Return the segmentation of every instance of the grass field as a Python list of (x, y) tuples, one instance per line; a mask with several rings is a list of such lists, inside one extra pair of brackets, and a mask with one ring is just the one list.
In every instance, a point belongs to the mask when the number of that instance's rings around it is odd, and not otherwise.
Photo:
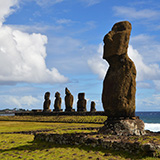
[[(132, 159), (153, 160), (159, 159), (157, 158), (143, 157), (140, 155), (137, 156), (129, 154), (125, 152), (117, 152), (100, 148), (96, 148), (80, 146), (68, 145), (56, 145), (52, 143), (38, 142), (34, 141), (34, 136), (30, 134), (9, 134), (3, 132), (12, 132), (29, 131), (42, 130), (51, 129), (53, 130), (48, 132), (64, 134), (62, 133), (75, 132), (93, 132), (89, 130), (81, 130), (81, 128), (90, 127), (101, 127), (103, 124), (86, 123), (51, 123), (46, 122), (48, 120), (47, 116), (45, 122), (31, 122), (18, 121), (12, 121), (8, 119), (7, 121), (2, 121), (7, 117), (1, 117), (0, 126), (0, 160), (12, 160), (16, 159), (31, 160), (37, 160), (41, 159), (46, 160), (85, 160), (89, 159), (98, 160), (123, 160), (127, 159), (128, 160)], [(82, 117), (83, 121), (85, 122), (84, 117)], [(24, 118), (26, 121), (28, 116)], [(32, 121), (34, 121), (34, 117), (32, 117)]]

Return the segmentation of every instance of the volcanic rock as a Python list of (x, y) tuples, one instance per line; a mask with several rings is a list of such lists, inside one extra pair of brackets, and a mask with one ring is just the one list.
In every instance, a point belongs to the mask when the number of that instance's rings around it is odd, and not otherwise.
[(131, 29), (131, 24), (127, 21), (124, 21), (117, 23), (113, 26), (111, 31), (107, 34), (105, 36), (103, 42), (104, 40), (104, 50), (103, 57), (109, 64), (109, 68), (103, 82), (103, 86), (102, 99), (103, 107), (105, 112), (108, 117), (134, 117), (135, 115), (135, 104), (136, 82), (136, 69), (134, 64), (132, 60), (128, 57), (127, 52), (127, 51), (129, 40)]
[(44, 100), (43, 107), (43, 112), (51, 112), (50, 106), (51, 102), (52, 101), (48, 98), (50, 98), (50, 92), (46, 92), (44, 96), (45, 102)]
[(85, 93), (79, 93), (78, 95), (77, 108), (78, 113), (79, 111), (86, 112), (86, 104), (87, 102), (85, 98)]
[(60, 93), (58, 92), (56, 92), (55, 95), (56, 98), (54, 102), (54, 110), (52, 111), (59, 111), (57, 112), (62, 111), (61, 107), (61, 103), (62, 101), (60, 95)]
[(73, 104), (73, 100), (74, 100), (73, 96), (68, 89), (69, 88), (65, 88), (65, 94), (66, 94), (65, 99), (65, 103), (66, 109), (64, 110), (70, 112), (75, 110), (72, 109)]

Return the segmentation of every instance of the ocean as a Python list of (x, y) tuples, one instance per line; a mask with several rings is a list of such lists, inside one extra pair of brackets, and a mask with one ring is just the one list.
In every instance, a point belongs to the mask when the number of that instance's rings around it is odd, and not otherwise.
[[(160, 112), (136, 112), (136, 116), (139, 116), (141, 120), (142, 119), (144, 121), (145, 125), (145, 130), (149, 130), (152, 131), (157, 132), (159, 131), (160, 133)], [(14, 116), (14, 114), (0, 114), (0, 116)]]
[(148, 130), (156, 132), (160, 131), (160, 112), (136, 112), (136, 116), (139, 116), (141, 120), (142, 119), (144, 121), (145, 125), (145, 130)]

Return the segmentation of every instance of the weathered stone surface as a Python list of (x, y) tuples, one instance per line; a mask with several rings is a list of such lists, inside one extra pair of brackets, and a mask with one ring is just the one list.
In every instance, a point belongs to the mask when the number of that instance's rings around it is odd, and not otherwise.
[(60, 94), (59, 92), (56, 92), (55, 95), (56, 98), (54, 102), (54, 110), (52, 111), (59, 111), (57, 112), (62, 111), (61, 106), (61, 101), (62, 103), (61, 99)]
[(96, 105), (94, 101), (91, 101), (91, 105), (90, 112), (96, 112), (96, 110), (95, 105)]
[(77, 108), (78, 113), (80, 111), (85, 112), (86, 110), (86, 104), (87, 102), (85, 98), (85, 93), (79, 93), (78, 95)]
[(127, 119), (123, 119), (123, 118), (121, 119), (110, 119), (106, 120), (104, 125), (99, 131), (99, 133), (106, 134), (118, 135), (122, 136), (121, 135), (125, 136), (132, 135), (145, 135), (146, 133), (144, 129), (144, 122), (138, 118)]
[(76, 111), (72, 109), (73, 105), (74, 96), (73, 98), (73, 96), (68, 89), (69, 88), (65, 88), (65, 95), (66, 93), (65, 100), (65, 104), (66, 108), (65, 111), (69, 112)]
[(110, 117), (134, 117), (135, 115), (135, 104), (136, 82), (136, 71), (135, 66), (131, 59), (128, 57), (127, 52), (128, 45), (131, 29), (131, 25), (128, 21), (124, 21), (115, 24), (112, 29), (104, 38), (104, 49), (103, 58), (106, 59), (109, 64), (110, 65), (104, 80), (103, 85), (102, 101), (104, 110), (107, 116)]
[[(75, 133), (63, 134), (56, 134), (48, 133), (50, 134), (44, 133), (35, 133), (34, 141), (35, 140), (36, 140), (44, 142), (51, 142), (54, 144), (79, 145), (83, 145), (95, 147), (101, 147), (105, 149), (109, 149), (117, 151), (125, 151), (129, 153), (130, 154), (140, 154), (146, 156), (159, 157), (160, 155), (159, 148), (158, 150), (159, 142), (155, 143), (156, 142), (145, 143), (137, 142), (137, 136), (125, 136), (111, 135), (107, 135), (103, 136), (102, 134), (90, 133), (79, 133), (73, 134)], [(147, 137), (143, 136), (140, 137), (144, 140), (146, 140)]]
[(44, 100), (43, 107), (43, 111), (46, 112), (51, 112), (50, 106), (51, 102), (50, 98), (49, 100), (50, 96), (50, 92), (46, 92), (44, 96), (45, 102)]

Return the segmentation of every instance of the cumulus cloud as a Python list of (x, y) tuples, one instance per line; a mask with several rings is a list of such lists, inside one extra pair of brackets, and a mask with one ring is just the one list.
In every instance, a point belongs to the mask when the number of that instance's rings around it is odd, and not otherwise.
[[(33, 108), (37, 106), (38, 103), (39, 105), (40, 101), (38, 98), (31, 96), (18, 96), (6, 95), (2, 95), (4, 96), (0, 96), (0, 99), (4, 104), (6, 107), (6, 105), (12, 108), (23, 108), (21, 107), (26, 108)], [(4, 107), (4, 106), (0, 106), (3, 107)]]
[(159, 79), (160, 75), (160, 70), (159, 65), (155, 63), (153, 64), (145, 64), (143, 58), (141, 54), (139, 54), (139, 52), (130, 45), (129, 44), (128, 53), (129, 57), (133, 60), (136, 66), (137, 72), (137, 81), (150, 80), (152, 80)]
[[(47, 42), (47, 37), (43, 35), (32, 33), (34, 34), (29, 34), (12, 28), (8, 26), (4, 26), (3, 24), (0, 27), (0, 58), (1, 56), (0, 63), (0, 81), (3, 82), (26, 82), (41, 83), (46, 82), (53, 83), (60, 82), (62, 83), (67, 81), (67, 78), (60, 74), (56, 68), (52, 68), (50, 71), (46, 66), (45, 61), (46, 55), (46, 48), (45, 46)], [(1, 22), (3, 23), (3, 19), (12, 12), (12, 9), (9, 9), (14, 5), (18, 5), (18, 1), (12, 1), (15, 3), (11, 3), (11, 1), (9, 0), (5, 0), (6, 3), (2, 3), (3, 7), (1, 5), (1, 8), (6, 8), (6, 12), (1, 12), (0, 17), (1, 15)], [(8, 4), (7, 6), (5, 5)]]
[(131, 43), (134, 49), (135, 47), (141, 55), (145, 58), (145, 62), (148, 63), (156, 63), (160, 61), (160, 43), (157, 41), (156, 41), (154, 36), (147, 35), (143, 34), (138, 35), (133, 37), (131, 37)]
[(152, 20), (159, 17), (160, 13), (159, 11), (149, 9), (137, 10), (135, 8), (129, 7), (120, 6), (117, 6), (113, 7), (114, 12), (115, 10), (115, 15), (118, 16), (120, 16), (133, 19), (148, 19)]
[[(151, 64), (147, 64), (145, 63), (143, 58), (141, 54), (135, 49), (130, 45), (129, 44), (128, 53), (129, 57), (132, 59), (135, 64), (137, 71), (137, 81), (151, 80), (155, 80), (160, 78), (160, 70), (159, 65), (155, 63)], [(102, 59), (102, 44), (100, 44), (96, 54), (91, 58), (88, 60), (88, 64), (92, 71), (99, 76), (100, 79), (104, 79), (104, 77), (106, 73), (108, 65), (107, 62)], [(147, 83), (143, 83), (143, 87), (146, 86), (146, 87), (150, 87), (151, 86)], [(138, 85), (141, 86), (142, 86), (142, 83)]]
[(5, 20), (5, 17), (9, 16), (11, 14), (16, 10), (14, 9), (18, 7), (18, 0), (1, 0), (0, 3), (0, 27)]
[(102, 58), (103, 50), (102, 52), (103, 48), (102, 44), (100, 44), (98, 48), (97, 52), (93, 57), (88, 60), (88, 64), (91, 69), (93, 72), (94, 73), (98, 75), (100, 79), (104, 79), (104, 77), (106, 73), (108, 66), (107, 62), (104, 60)]

